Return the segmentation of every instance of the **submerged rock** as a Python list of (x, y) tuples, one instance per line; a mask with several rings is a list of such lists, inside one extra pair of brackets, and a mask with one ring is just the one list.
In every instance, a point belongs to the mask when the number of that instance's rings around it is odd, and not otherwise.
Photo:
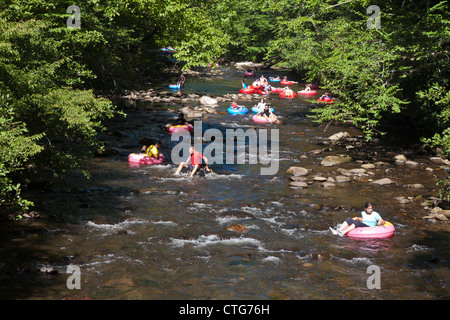
[(339, 155), (335, 156), (327, 156), (321, 161), (321, 165), (324, 166), (331, 166), (338, 165), (351, 162), (352, 160), (352, 158), (350, 156), (346, 155)]
[(306, 182), (302, 181), (293, 181), (292, 183), (291, 181), (289, 185), (292, 187), (299, 187), (304, 188), (308, 187), (308, 184)]
[(380, 185), (387, 185), (395, 183), (390, 179), (388, 178), (383, 178), (381, 179), (377, 179), (379, 180), (372, 181), (372, 183)]
[(228, 229), (226, 230), (233, 231), (241, 233), (246, 233), (250, 230), (247, 227), (241, 224), (237, 224), (226, 228)]

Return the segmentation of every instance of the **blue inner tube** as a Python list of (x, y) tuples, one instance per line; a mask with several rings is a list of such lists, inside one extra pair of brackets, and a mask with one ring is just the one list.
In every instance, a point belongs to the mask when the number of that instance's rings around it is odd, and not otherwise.
[(248, 109), (247, 108), (242, 106), (238, 106), (238, 109), (234, 109), (234, 108), (230, 106), (227, 110), (230, 114), (244, 114), (248, 113)]
[(170, 84), (169, 87), (171, 89), (181, 89), (182, 87), (178, 84)]
[(269, 77), (269, 81), (274, 82), (281, 82), (282, 79), (270, 79)]
[[(253, 113), (258, 113), (264, 110), (264, 109), (260, 107), (258, 108), (257, 106), (253, 106), (255, 107), (251, 107), (253, 108), (251, 109)], [(269, 110), (272, 112), (274, 112), (274, 109), (270, 107), (269, 106)]]

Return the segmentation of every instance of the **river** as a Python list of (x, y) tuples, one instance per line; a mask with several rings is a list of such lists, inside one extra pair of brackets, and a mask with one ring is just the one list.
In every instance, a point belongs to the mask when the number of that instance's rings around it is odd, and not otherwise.
[[(304, 189), (290, 187), (287, 169), (293, 165), (312, 169), (308, 179), (319, 173), (325, 177), (336, 176), (337, 167), (322, 167), (319, 162), (327, 155), (348, 153), (345, 147), (326, 144), (330, 135), (344, 130), (357, 139), (362, 133), (354, 127), (316, 124), (309, 118), (311, 98), (298, 97), (291, 100), (268, 96), (284, 125), (255, 125), (249, 115), (228, 115), (229, 102), (219, 102), (218, 113), (203, 116), (203, 130), (218, 128), (224, 135), (227, 128), (279, 130), (279, 169), (275, 175), (260, 175), (261, 164), (213, 164), (214, 174), (193, 178), (174, 174), (177, 166), (170, 161), (171, 150), (177, 143), (158, 127), (176, 114), (184, 105), (171, 103), (137, 103), (125, 119), (117, 119), (112, 123), (123, 135), (113, 138), (121, 153), (110, 157), (97, 157), (89, 161), (90, 180), (76, 175), (48, 189), (31, 191), (26, 195), (37, 202), (41, 218), (17, 222), (3, 219), (1, 227), (1, 298), (6, 299), (203, 299), (333, 299), (449, 299), (449, 228), (444, 222), (432, 223), (420, 218), (427, 213), (420, 204), (420, 195), (437, 195), (436, 177), (443, 177), (444, 172), (424, 155), (396, 144), (370, 143), (367, 148), (371, 153), (370, 164), (382, 160), (386, 165), (372, 169), (368, 176), (327, 187), (315, 182)], [(328, 229), (349, 217), (358, 216), (366, 201), (373, 201), (375, 211), (394, 224), (396, 231), (392, 239), (356, 240), (332, 235)], [(238, 92), (243, 72), (224, 65), (224, 75), (210, 79), (188, 79), (184, 91), (216, 96)], [(127, 154), (141, 148), (136, 142), (145, 135), (163, 141), (162, 153), (168, 158), (164, 164), (152, 166), (130, 166), (127, 161)], [(68, 289), (68, 264), (80, 267), (80, 289)], [(403, 153), (419, 163), (415, 166), (397, 165), (392, 160), (396, 153)], [(368, 286), (371, 265), (379, 268), (379, 289)], [(393, 179), (395, 184), (380, 186), (369, 181), (386, 177)], [(411, 203), (400, 204), (395, 198), (400, 196), (416, 198)], [(359, 168), (362, 162), (352, 161), (341, 168)], [(43, 267), (51, 267), (59, 273), (49, 274), (38, 271)], [(227, 230), (231, 225), (245, 226), (243, 231)], [(238, 104), (252, 107), (257, 100), (243, 101)], [(423, 184), (423, 189), (413, 189), (411, 184)], [(266, 77), (274, 75), (275, 71), (264, 71)], [(330, 148), (317, 154), (312, 150)]]

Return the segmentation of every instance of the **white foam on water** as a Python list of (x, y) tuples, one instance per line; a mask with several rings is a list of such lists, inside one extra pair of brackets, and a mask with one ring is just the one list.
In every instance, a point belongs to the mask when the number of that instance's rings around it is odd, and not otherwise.
[(353, 264), (361, 264), (372, 265), (374, 264), (371, 259), (370, 259), (366, 257), (356, 257), (351, 259), (347, 259), (340, 257), (333, 257), (336, 259), (343, 262)]
[(90, 221), (87, 222), (86, 225), (93, 228), (103, 230), (107, 232), (112, 232), (125, 229), (129, 227), (135, 225), (148, 224), (165, 225), (172, 226), (176, 226), (178, 225), (174, 222), (169, 220), (169, 221), (158, 220), (158, 221), (149, 220), (141, 219), (127, 219), (127, 220), (120, 222), (116, 224), (98, 224), (94, 222)]
[(196, 239), (178, 239), (170, 238), (172, 245), (178, 247), (182, 247), (188, 244), (192, 244), (195, 247), (203, 247), (207, 246), (220, 244), (225, 245), (259, 245), (260, 241), (252, 238), (244, 237), (226, 239), (222, 239), (216, 235), (202, 235)]
[(265, 258), (261, 261), (266, 262), (276, 263), (277, 264), (281, 262), (280, 258), (273, 256), (269, 256)]
[(420, 252), (425, 251), (432, 250), (432, 249), (428, 247), (423, 245), (413, 244), (411, 247), (407, 248), (406, 252), (409, 253), (416, 252)]
[(98, 224), (94, 222), (90, 221), (87, 222), (87, 225), (94, 228), (108, 230), (118, 230), (126, 228), (128, 226), (135, 224), (142, 224), (147, 223), (149, 222), (147, 220), (137, 219), (128, 220), (127, 218), (127, 220), (120, 222), (116, 224)]

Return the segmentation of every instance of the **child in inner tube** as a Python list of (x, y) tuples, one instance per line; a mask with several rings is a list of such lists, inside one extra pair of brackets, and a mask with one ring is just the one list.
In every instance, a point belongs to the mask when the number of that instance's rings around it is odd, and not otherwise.
[(174, 126), (183, 125), (187, 125), (188, 123), (184, 117), (184, 114), (181, 112), (180, 111), (178, 118), (175, 120), (167, 124), (163, 127), (162, 125), (161, 128), (162, 130), (167, 131), (170, 127)]
[(140, 154), (144, 154), (145, 156), (152, 157), (157, 159), (159, 156), (159, 149), (160, 149), (162, 144), (161, 141), (157, 141), (154, 145), (150, 145), (147, 149), (147, 147), (145, 144), (141, 149)]
[(263, 97), (258, 104), (256, 106), (257, 108), (263, 110), (265, 108), (266, 104), (265, 100)]
[(289, 86), (285, 86), (287, 87), (283, 88), (283, 90), (286, 96), (292, 96), (294, 92)]
[[(200, 152), (195, 150), (195, 148), (192, 144), (189, 150), (189, 156), (186, 161), (187, 162), (181, 162), (175, 174), (179, 174), (183, 168), (187, 168), (191, 170), (192, 170), (189, 176), (191, 177), (195, 174), (197, 173), (200, 168), (204, 168), (206, 172), (210, 172), (211, 171), (208, 166), (208, 159)], [(202, 161), (202, 159), (204, 161), (204, 165)], [(190, 162), (190, 164), (187, 163)]]
[(351, 218), (347, 218), (345, 222), (336, 230), (329, 228), (333, 233), (342, 236), (346, 234), (354, 229), (358, 227), (373, 227), (383, 225), (385, 222), (377, 212), (373, 211), (373, 206), (371, 202), (365, 202), (365, 210), (361, 211), (362, 218), (358, 217)]
[(287, 76), (284, 76), (282, 80), (284, 82), (291, 82), (295, 84), (299, 83), (298, 82), (289, 80), (288, 81)]
[(319, 99), (321, 100), (328, 99), (332, 100), (332, 98), (329, 94), (328, 92), (324, 93)]

